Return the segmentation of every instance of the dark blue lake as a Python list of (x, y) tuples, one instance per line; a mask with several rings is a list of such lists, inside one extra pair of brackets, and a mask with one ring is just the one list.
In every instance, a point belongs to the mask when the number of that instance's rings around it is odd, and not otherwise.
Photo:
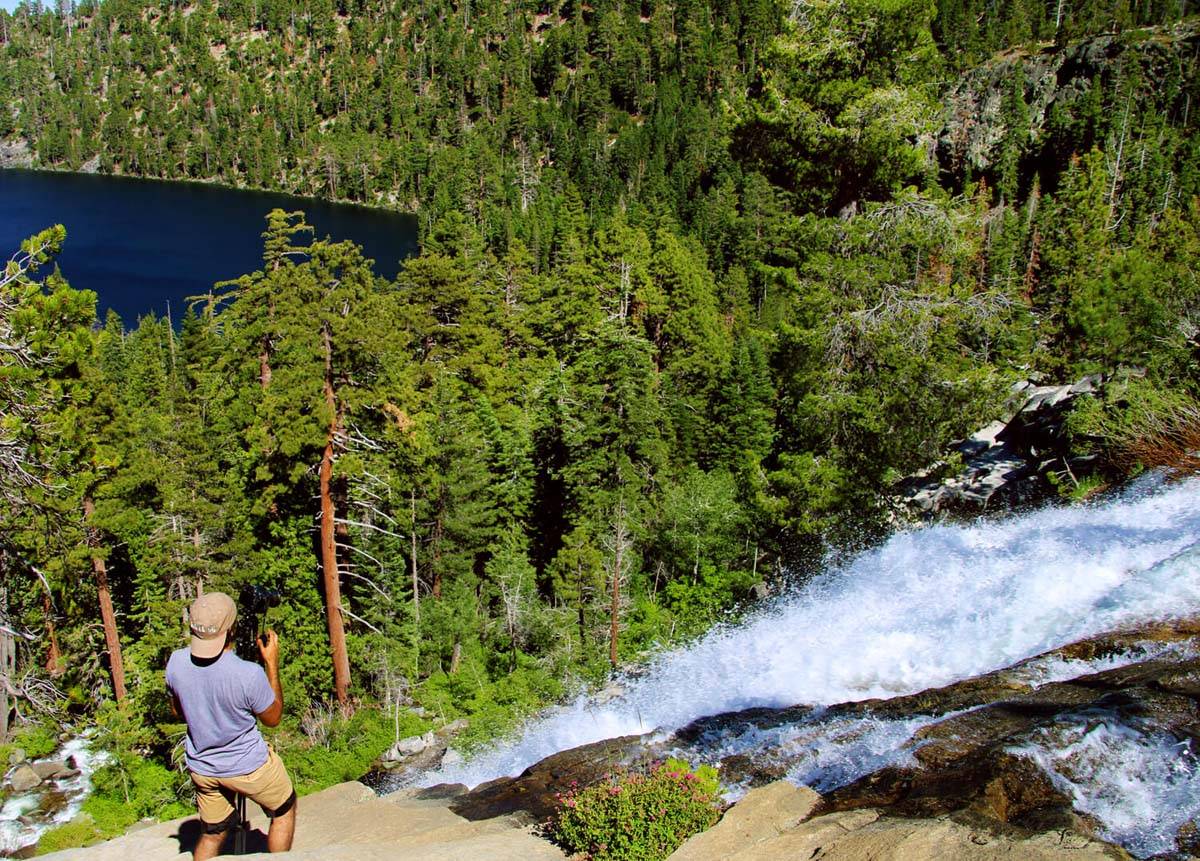
[(116, 310), (129, 329), (144, 314), (166, 315), (169, 306), (176, 325), (186, 309), (186, 298), (207, 292), (214, 283), (260, 269), (265, 216), (271, 209), (302, 210), (318, 238), (355, 241), (374, 262), (377, 274), (393, 279), (403, 259), (416, 253), (416, 219), (410, 215), (265, 192), (232, 190), (201, 184), (22, 170), (0, 170), (0, 261), (17, 252), (21, 240), (57, 222), (65, 226), (68, 238), (56, 261), (72, 287), (96, 291), (98, 319), (103, 320), (108, 308)]

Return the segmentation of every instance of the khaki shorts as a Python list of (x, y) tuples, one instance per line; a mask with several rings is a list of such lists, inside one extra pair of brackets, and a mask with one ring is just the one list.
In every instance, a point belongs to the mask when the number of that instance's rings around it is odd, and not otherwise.
[(195, 788), (200, 818), (205, 825), (214, 825), (226, 822), (234, 814), (237, 795), (244, 795), (257, 803), (270, 818), (292, 798), (293, 787), (284, 765), (273, 749), (268, 748), (268, 759), (261, 767), (246, 775), (231, 777), (215, 777), (190, 773)]

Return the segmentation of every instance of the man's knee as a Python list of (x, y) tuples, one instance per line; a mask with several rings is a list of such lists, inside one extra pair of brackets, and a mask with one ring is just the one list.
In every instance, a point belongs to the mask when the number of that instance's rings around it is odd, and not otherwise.
[(221, 838), (238, 824), (239, 820), (238, 814), (235, 810), (222, 820), (215, 822), (202, 822), (202, 828), (204, 836), (213, 836)]
[(271, 820), (284, 817), (290, 814), (294, 815), (297, 799), (296, 792), (293, 790), (287, 799), (278, 807), (273, 810), (263, 810)]

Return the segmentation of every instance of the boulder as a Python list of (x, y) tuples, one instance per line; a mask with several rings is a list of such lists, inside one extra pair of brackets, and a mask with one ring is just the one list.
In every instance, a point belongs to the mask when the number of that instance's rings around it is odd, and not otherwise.
[(435, 734), (430, 731), (423, 735), (406, 737), (396, 742), (383, 756), (384, 761), (397, 762), (409, 756), (420, 753), (434, 745), (436, 741)]
[(32, 763), (30, 767), (42, 781), (62, 779), (77, 776), (80, 772), (67, 761), (61, 760), (57, 761), (48, 761)]
[(70, 803), (70, 798), (63, 792), (56, 790), (41, 793), (36, 810), (36, 818), (42, 822), (50, 821), (53, 817), (67, 809)]
[(29, 791), (41, 785), (42, 779), (32, 768), (27, 765), (19, 765), (9, 776), (8, 782), (14, 792), (20, 793)]
[(10, 753), (8, 763), (9, 767), (14, 767), (26, 761), (27, 757), (25, 750), (21, 748), (14, 748)]

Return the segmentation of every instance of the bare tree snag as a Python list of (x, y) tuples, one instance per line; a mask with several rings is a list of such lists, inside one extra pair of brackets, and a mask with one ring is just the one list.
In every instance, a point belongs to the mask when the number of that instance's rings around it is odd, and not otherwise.
[(10, 695), (10, 685), (16, 671), (16, 641), (12, 632), (5, 623), (7, 619), (7, 599), (4, 593), (0, 591), (0, 743), (7, 743), (10, 717), (16, 703)]
[(621, 585), (626, 554), (629, 543), (629, 536), (625, 516), (623, 500), (618, 506), (614, 527), (611, 590), (610, 623), (610, 644), (609, 653), (610, 665), (615, 669), (618, 665), (618, 649)]
[(420, 608), (416, 526), (416, 502), (415, 489), (411, 489), (410, 494), (411, 513), (410, 530), (411, 556), (411, 572), (414, 615), (414, 623), (419, 629), (420, 619)]
[(43, 611), (46, 622), (47, 636), (49, 642), (45, 664), (46, 671), (53, 677), (61, 675), (65, 668), (61, 666), (62, 661), (61, 650), (57, 639), (56, 630), (53, 619), (53, 608), (49, 592), (44, 592), (43, 597)]
[(98, 552), (99, 540), (97, 532), (90, 524), (95, 508), (91, 496), (86, 496), (83, 503), (87, 541), (92, 551), (91, 556), (93, 571), (96, 581), (102, 622), (108, 654), (115, 698), (118, 703), (123, 703), (126, 695), (123, 661), (105, 562)]
[(325, 352), (325, 372), (324, 389), (326, 405), (330, 412), (330, 424), (319, 473), (321, 514), (321, 557), (328, 629), (334, 673), (335, 697), (340, 706), (348, 706), (350, 674), (344, 627), (335, 529), (336, 519), (331, 486), (335, 444), (340, 430), (340, 424), (332, 375), (332, 347), (330, 330), (327, 325), (323, 332)]

